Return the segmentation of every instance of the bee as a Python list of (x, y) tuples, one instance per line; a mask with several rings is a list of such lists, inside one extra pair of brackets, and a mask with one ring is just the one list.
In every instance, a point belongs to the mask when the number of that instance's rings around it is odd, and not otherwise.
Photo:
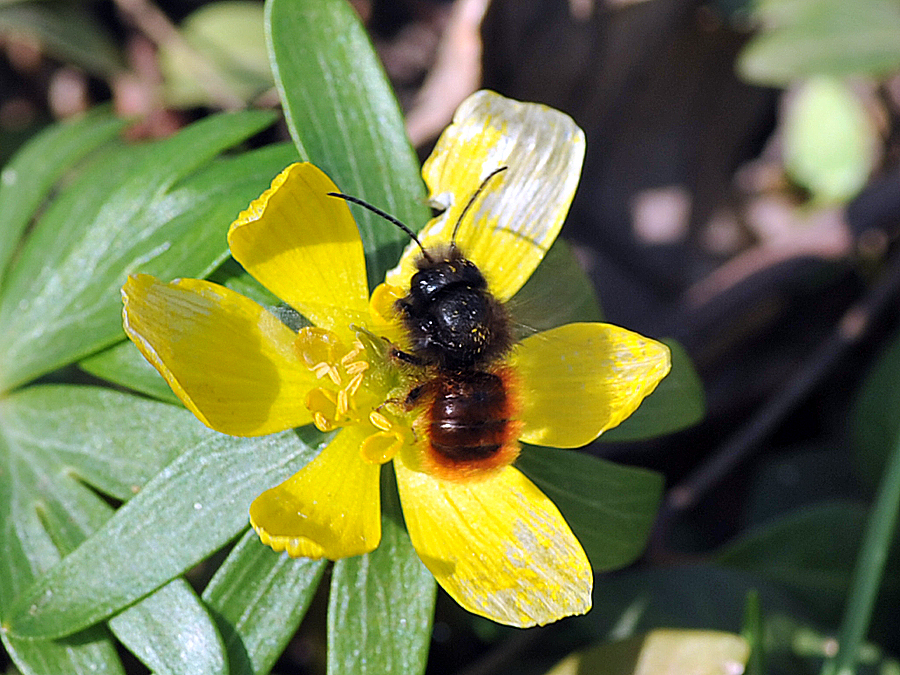
[(407, 294), (396, 302), (395, 308), (408, 337), (409, 345), (407, 352), (391, 345), (390, 354), (392, 358), (416, 370), (420, 375), (402, 402), (407, 410), (423, 410), (413, 427), (424, 435), (432, 469), (449, 477), (467, 476), (512, 463), (519, 451), (517, 440), (521, 425), (516, 419), (519, 407), (515, 375), (503, 362), (515, 344), (508, 310), (491, 293), (483, 273), (456, 244), (456, 235), (463, 218), (490, 181), (507, 168), (500, 167), (489, 174), (470, 198), (455, 224), (449, 245), (426, 249), (415, 234), (402, 222), (360, 199), (339, 193), (330, 194), (367, 208), (402, 229), (421, 249)]

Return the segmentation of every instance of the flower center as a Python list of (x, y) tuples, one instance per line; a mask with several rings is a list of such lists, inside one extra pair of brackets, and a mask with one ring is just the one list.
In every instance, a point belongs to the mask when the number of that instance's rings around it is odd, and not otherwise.
[(371, 432), (360, 446), (361, 457), (365, 462), (381, 464), (390, 460), (412, 437), (408, 421), (399, 419), (393, 412), (382, 411), (390, 401), (389, 395), (394, 379), (385, 367), (378, 367), (384, 361), (377, 359), (378, 338), (360, 330), (349, 348), (334, 332), (316, 327), (309, 327), (301, 329), (295, 341), (295, 347), (304, 364), (315, 374), (321, 385), (307, 392), (305, 404), (312, 414), (315, 426), (321, 431), (328, 432), (345, 426), (356, 425), (367, 427)]

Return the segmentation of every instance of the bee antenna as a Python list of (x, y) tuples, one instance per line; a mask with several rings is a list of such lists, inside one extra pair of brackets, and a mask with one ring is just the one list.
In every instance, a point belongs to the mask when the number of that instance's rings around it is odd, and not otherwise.
[(477, 189), (472, 195), (461, 212), (453, 228), (451, 239), (451, 247), (456, 248), (456, 236), (464, 217), (484, 190), (491, 179), (498, 174), (508, 169), (508, 166), (501, 166), (494, 170), (485, 177)]
[(395, 217), (359, 198), (336, 192), (329, 192), (328, 196), (336, 197), (363, 207), (396, 226), (407, 234), (419, 247), (425, 259), (432, 262), (433, 260), (426, 250), (417, 236), (410, 228)]

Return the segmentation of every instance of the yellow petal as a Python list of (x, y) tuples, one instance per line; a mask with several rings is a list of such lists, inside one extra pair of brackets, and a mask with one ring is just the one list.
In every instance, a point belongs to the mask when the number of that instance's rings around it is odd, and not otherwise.
[(503, 624), (521, 627), (545, 624), (567, 616), (586, 613), (591, 607), (592, 572), (582, 547), (553, 503), (517, 469), (508, 466), (479, 481), (456, 482), (443, 480), (411, 469), (408, 461), (404, 463), (405, 448), (394, 461), (405, 520), (414, 547), (422, 560), (448, 594), (467, 610)]
[(375, 287), (370, 299), (370, 313), (372, 330), (393, 343), (404, 344), (406, 337), (406, 331), (403, 327), (396, 310), (396, 303), (406, 295), (405, 290), (383, 283)]
[(259, 496), (250, 506), (250, 518), (263, 543), (278, 551), (286, 551), (293, 557), (327, 558), (332, 560), (364, 554), (373, 550), (379, 545), (381, 534), (379, 477), (381, 465), (364, 462), (360, 456), (360, 446), (371, 432), (368, 427), (350, 426), (342, 429), (316, 459), (289, 479)]
[(528, 337), (518, 345), (511, 360), (521, 379), (523, 409), (521, 414), (524, 430), (520, 438), (527, 443), (565, 448), (582, 446), (593, 440), (604, 431), (617, 425), (631, 414), (669, 371), (671, 365), (669, 349), (663, 344), (620, 327), (598, 323), (577, 323), (566, 325)]
[[(457, 236), (458, 246), (484, 273), (493, 294), (503, 301), (511, 298), (530, 276), (554, 241), (565, 218), (579, 180), (584, 153), (584, 134), (572, 119), (563, 113), (539, 104), (517, 102), (489, 91), (478, 91), (463, 102), (423, 167), (423, 176), (429, 187), (432, 202), (447, 210), (423, 229), (419, 236), (426, 247), (449, 242), (454, 227), (463, 209), (488, 174), (501, 166), (508, 169), (490, 180), (483, 194), (464, 217)], [(419, 251), (412, 243), (405, 251), (398, 267), (388, 273), (386, 282), (407, 289)]]
[(318, 326), (348, 335), (347, 325), (368, 316), (368, 291), (363, 248), (357, 227), (346, 203), (341, 199), (328, 196), (328, 192), (338, 192), (337, 186), (320, 170), (310, 163), (297, 163), (286, 168), (272, 183), (271, 188), (249, 206), (230, 227), (228, 239), (232, 254), (243, 267), (267, 288)]
[(303, 404), (305, 393), (315, 385), (315, 377), (296, 355), (292, 345), (296, 335), (265, 309), (241, 295), (210, 282), (186, 279), (166, 284), (146, 274), (130, 276), (122, 290), (124, 304), (123, 319), (125, 331), (150, 363), (159, 371), (186, 406), (203, 422), (217, 431), (238, 436), (264, 435), (309, 423), (312, 418)]

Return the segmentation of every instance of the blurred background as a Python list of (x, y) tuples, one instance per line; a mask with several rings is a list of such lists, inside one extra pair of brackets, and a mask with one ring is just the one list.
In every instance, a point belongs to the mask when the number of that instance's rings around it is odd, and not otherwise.
[[(824, 628), (837, 626), (868, 505), (900, 425), (900, 348), (897, 341), (900, 270), (896, 243), (900, 222), (900, 145), (897, 131), (900, 85), (900, 6), (895, 0), (605, 0), (354, 0), (407, 116), (407, 129), (422, 159), (465, 95), (486, 87), (510, 97), (549, 104), (572, 115), (587, 133), (588, 149), (581, 184), (563, 233), (595, 285), (606, 320), (652, 336), (676, 338), (691, 357), (706, 393), (706, 415), (700, 423), (676, 434), (640, 443), (603, 441), (588, 450), (596, 455), (664, 472), (669, 490), (651, 546), (636, 568), (646, 570), (686, 569), (681, 564), (710, 562), (772, 583), (778, 596)], [(186, 0), (4, 1), (0, 2), (0, 160), (3, 164), (22, 143), (46, 125), (104, 103), (137, 120), (129, 132), (134, 139), (162, 137), (215, 110), (278, 106), (265, 45), (262, 2)], [(496, 649), (498, 629), (439, 603), (430, 672), (484, 672), (512, 656)], [(742, 601), (720, 587), (721, 606), (700, 608), (665, 597), (670, 624), (736, 629)], [(900, 650), (900, 626), (889, 610), (900, 593), (900, 563), (891, 557), (871, 638), (888, 652)], [(316, 659), (315, 629), (298, 639), (282, 660), (286, 673)], [(700, 580), (669, 576), (654, 589), (712, 592), (712, 566)], [(288, 137), (283, 126), (268, 132), (269, 140)]]

